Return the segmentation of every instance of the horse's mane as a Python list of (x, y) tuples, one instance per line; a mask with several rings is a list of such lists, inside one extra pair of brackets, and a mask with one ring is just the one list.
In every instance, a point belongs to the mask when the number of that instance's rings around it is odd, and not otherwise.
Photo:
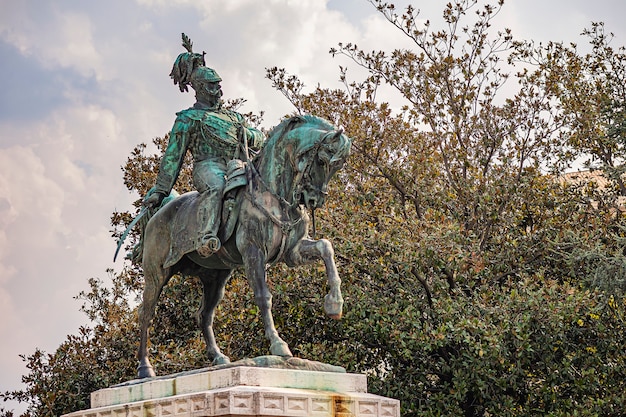
[[(324, 130), (330, 132), (337, 130), (331, 123), (324, 119), (313, 115), (299, 115), (287, 118), (269, 131), (268, 138), (262, 148), (270, 148), (274, 147), (286, 137), (289, 132), (305, 124), (310, 126), (311, 130)], [(295, 154), (301, 154), (309, 150), (315, 145), (315, 141), (310, 141), (306, 142), (301, 140), (298, 144), (298, 149)], [(340, 149), (341, 153), (340, 157), (343, 157), (343, 149)], [(262, 151), (259, 155), (263, 155)]]
[(331, 131), (336, 129), (331, 123), (324, 119), (313, 115), (299, 115), (286, 118), (269, 132), (266, 144), (270, 144), (279, 141), (290, 131), (304, 124), (309, 124), (313, 127), (317, 127), (319, 129)]

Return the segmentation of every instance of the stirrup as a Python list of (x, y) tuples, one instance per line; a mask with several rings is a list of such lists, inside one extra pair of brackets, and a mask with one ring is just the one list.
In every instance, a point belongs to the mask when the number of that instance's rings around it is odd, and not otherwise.
[(202, 242), (201, 246), (196, 250), (200, 256), (205, 258), (210, 256), (216, 252), (221, 248), (221, 243), (218, 237), (212, 236), (207, 235), (202, 238), (201, 242)]

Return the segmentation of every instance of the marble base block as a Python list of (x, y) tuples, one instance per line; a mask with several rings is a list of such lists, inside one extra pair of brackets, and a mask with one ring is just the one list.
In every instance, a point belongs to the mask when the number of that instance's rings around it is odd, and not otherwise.
[(356, 374), (239, 366), (230, 368), (178, 374), (145, 380), (139, 380), (97, 391), (91, 394), (91, 409), (66, 414), (62, 417), (190, 417), (213, 416), (264, 416), (303, 417), (310, 416), (329, 417), (368, 416), (400, 417), (400, 401), (367, 393), (367, 376)]

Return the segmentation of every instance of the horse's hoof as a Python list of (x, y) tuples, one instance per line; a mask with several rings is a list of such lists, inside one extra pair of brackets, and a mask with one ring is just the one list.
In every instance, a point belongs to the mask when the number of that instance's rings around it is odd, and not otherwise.
[(156, 376), (152, 366), (148, 365), (138, 366), (138, 378), (142, 379), (145, 378), (151, 378)]
[(339, 297), (338, 299), (335, 299), (329, 294), (325, 296), (324, 303), (324, 309), (327, 315), (331, 318), (339, 321), (342, 317), (343, 298)]
[(270, 351), (272, 355), (280, 356), (285, 357), (292, 357), (293, 355), (288, 346), (287, 343), (281, 340), (282, 341), (277, 341), (272, 343), (270, 347)]
[(230, 358), (224, 355), (217, 355), (213, 360), (211, 365), (214, 366), (228, 364), (230, 363)]

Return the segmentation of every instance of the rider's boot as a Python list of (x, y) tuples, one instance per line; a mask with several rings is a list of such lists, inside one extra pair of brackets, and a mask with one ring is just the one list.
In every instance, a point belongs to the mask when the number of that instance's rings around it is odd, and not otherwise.
[(205, 195), (199, 213), (200, 224), (204, 227), (200, 230), (199, 237), (199, 246), (197, 250), (198, 254), (203, 257), (209, 257), (221, 248), (221, 242), (217, 236), (220, 222), (221, 210), (221, 192), (217, 191), (206, 191), (207, 195)]

